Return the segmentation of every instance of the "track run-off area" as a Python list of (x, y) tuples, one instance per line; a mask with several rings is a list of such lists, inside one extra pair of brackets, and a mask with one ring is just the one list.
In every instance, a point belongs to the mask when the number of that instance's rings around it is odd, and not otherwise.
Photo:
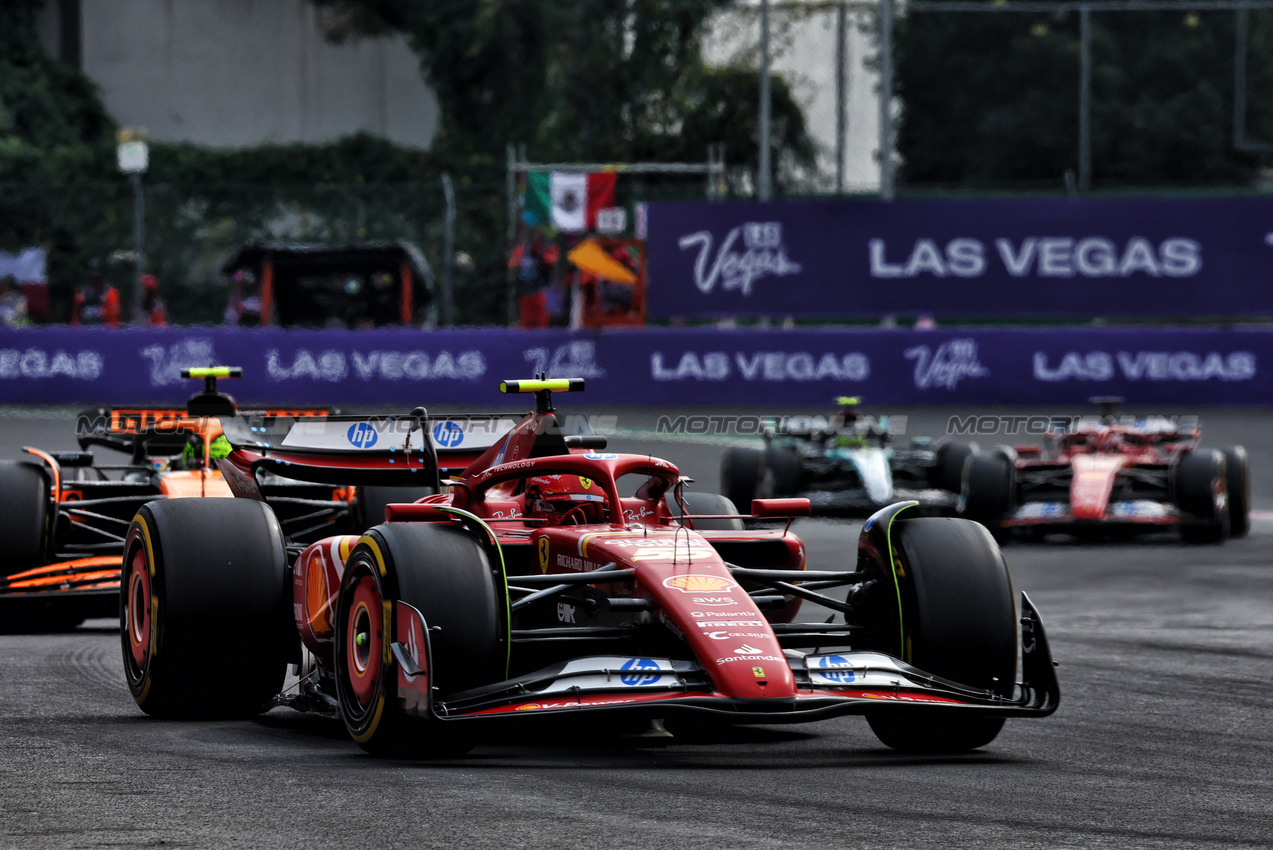
[[(983, 845), (990, 847), (1268, 847), (1273, 829), (1273, 411), (1258, 409), (1149, 411), (1200, 416), (1204, 446), (1245, 445), (1250, 454), (1254, 517), (1250, 536), (1218, 546), (1186, 546), (1167, 536), (1137, 542), (1012, 544), (1004, 548), (1016, 587), (1032, 596), (1048, 631), (1063, 693), (1059, 712), (1043, 720), (1010, 720), (995, 743), (969, 755), (935, 758), (898, 755), (880, 745), (861, 718), (849, 717), (807, 725), (742, 727), (653, 742), (578, 729), (491, 740), (460, 760), (383, 763), (363, 754), (337, 723), (279, 709), (247, 722), (163, 722), (142, 715), (124, 686), (118, 632), (111, 621), (91, 621), (69, 634), (0, 635), (0, 848), (191, 847), (455, 847), (808, 848)], [(722, 410), (588, 410), (614, 417), (610, 450), (666, 456), (697, 481), (696, 489), (716, 491), (722, 440), (656, 434), (660, 414), (721, 414)], [(73, 410), (0, 410), (0, 458), (16, 458), (22, 446), (75, 450)], [(805, 518), (794, 526), (806, 542), (811, 569), (840, 569), (852, 564), (860, 522)], [(978, 413), (1077, 414), (1084, 410), (960, 410), (927, 408), (880, 412), (907, 415), (906, 437), (945, 434), (949, 416)], [(982, 445), (1034, 442), (1028, 434), (975, 436)], [(558, 398), (562, 410), (587, 409), (585, 396)]]

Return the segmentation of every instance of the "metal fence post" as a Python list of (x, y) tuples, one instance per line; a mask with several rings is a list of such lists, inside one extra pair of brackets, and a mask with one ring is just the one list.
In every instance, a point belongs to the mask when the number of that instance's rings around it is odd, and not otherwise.
[(507, 263), (514, 249), (517, 235), (517, 200), (515, 196), (517, 159), (513, 145), (506, 146), (507, 163), (506, 170), (506, 190), (508, 206), (507, 219), (506, 250), (504, 254), (507, 300), (507, 325), (512, 327), (517, 325), (516, 281), (513, 268)]
[(761, 53), (759, 121), (758, 136), (759, 156), (757, 182), (757, 197), (761, 202), (770, 200), (771, 180), (770, 141), (770, 108), (771, 94), (769, 36), (769, 0), (761, 0)]
[(844, 191), (844, 170), (846, 123), (846, 86), (847, 40), (846, 34), (847, 16), (847, 5), (842, 1), (837, 5), (836, 26), (836, 192), (841, 195)]
[(135, 272), (133, 279), (133, 288), (130, 308), (126, 313), (126, 317), (131, 320), (140, 317), (143, 290), (141, 280), (145, 270), (144, 259), (144, 189), (141, 172), (132, 172), (131, 178), (134, 194), (134, 238)]
[(447, 326), (454, 326), (453, 297), (454, 235), (456, 216), (455, 194), (449, 174), (443, 173), (441, 179), (443, 187), (445, 203), (444, 235), (443, 320)]
[(1078, 185), (1079, 191), (1089, 191), (1091, 184), (1092, 161), (1091, 156), (1091, 7), (1085, 4), (1080, 9), (1080, 80), (1079, 103), (1079, 164)]
[(880, 46), (879, 127), (880, 195), (882, 200), (891, 201), (894, 197), (894, 179), (892, 163), (892, 103), (893, 77), (892, 36), (893, 7), (892, 0), (880, 0), (879, 12)]

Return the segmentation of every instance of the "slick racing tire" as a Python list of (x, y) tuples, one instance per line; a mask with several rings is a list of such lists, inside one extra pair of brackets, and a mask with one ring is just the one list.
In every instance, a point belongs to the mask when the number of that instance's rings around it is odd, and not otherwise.
[(1229, 535), (1231, 516), (1229, 506), (1219, 507), (1216, 503), (1217, 486), (1227, 495), (1228, 489), (1225, 457), (1220, 451), (1201, 449), (1182, 454), (1176, 468), (1175, 485), (1176, 504), (1183, 511), (1196, 519), (1198, 523), (1181, 526), (1182, 540), (1187, 543), (1200, 544), (1222, 543)]
[[(467, 530), (433, 523), (392, 523), (371, 529), (350, 553), (342, 579), (336, 612), (335, 673), (341, 716), (351, 737), (367, 752), (380, 757), (430, 758), (460, 756), (475, 744), (461, 727), (436, 719), (430, 707), (433, 700), (506, 679), (508, 659), (508, 596), (504, 577), (481, 543)], [(407, 678), (392, 648), (402, 628), (410, 626), (404, 604), (417, 610), (424, 620), (423, 647), (416, 647), (429, 702), (421, 708), (420, 691), (401, 687)]]
[(1246, 536), (1250, 528), (1250, 466), (1248, 454), (1242, 446), (1222, 449), (1225, 460), (1226, 477), (1230, 528), (1229, 536), (1234, 539)]
[[(897, 521), (894, 532), (899, 567), (896, 571), (897, 596), (892, 605), (900, 601), (900, 626), (888, 643), (888, 652), (925, 672), (971, 687), (1011, 698), (1014, 689), (1018, 651), (1018, 620), (1011, 580), (1000, 550), (984, 526), (965, 520), (948, 518), (920, 518)], [(916, 753), (947, 753), (967, 751), (989, 744), (1001, 730), (1005, 720), (954, 709), (906, 707), (877, 712), (866, 716), (872, 730), (882, 743), (898, 751)]]
[(975, 444), (948, 442), (942, 444), (936, 451), (936, 462), (932, 472), (931, 483), (934, 487), (957, 494), (961, 492), (965, 465), (970, 457), (978, 451)]
[(726, 449), (721, 461), (720, 488), (723, 494), (737, 507), (750, 513), (752, 501), (758, 497), (761, 480), (763, 455), (759, 450), (738, 447), (731, 447)]
[(730, 515), (740, 513), (732, 500), (719, 494), (705, 493), (683, 492), (682, 497), (685, 508), (684, 512), (672, 493), (667, 496), (668, 509), (674, 518), (686, 515), (709, 515), (709, 518), (687, 520), (687, 524), (696, 531), (740, 531), (744, 529), (744, 524), (741, 518), (733, 516), (710, 516), (714, 515)]
[(412, 503), (435, 493), (433, 487), (409, 487), (365, 486), (359, 488), (356, 501), (358, 518), (357, 534), (385, 522), (385, 507), (390, 504)]
[(780, 498), (796, 496), (799, 491), (801, 480), (802, 465), (799, 453), (792, 447), (781, 445), (770, 445), (764, 450), (760, 491), (763, 496), (769, 498)]
[(298, 639), (291, 615), (292, 598), (283, 537), (277, 518), (266, 504), (251, 499), (206, 499), (157, 500), (143, 505), (132, 522), (126, 538), (120, 593), (121, 642), (127, 684), (136, 702), (146, 713), (159, 718), (234, 718), (258, 715), (281, 689), (288, 661), (297, 656)]
[(0, 461), (0, 538), (4, 543), (4, 554), (0, 558), (0, 575), (13, 575), (44, 564), (44, 546), (50, 497), (49, 483), (40, 468), (33, 464), (16, 461)]
[(983, 523), (992, 523), (1008, 516), (1015, 506), (1016, 474), (1014, 460), (1001, 450), (990, 453), (972, 455), (965, 464), (962, 485), (962, 493), (964, 500), (964, 517)]

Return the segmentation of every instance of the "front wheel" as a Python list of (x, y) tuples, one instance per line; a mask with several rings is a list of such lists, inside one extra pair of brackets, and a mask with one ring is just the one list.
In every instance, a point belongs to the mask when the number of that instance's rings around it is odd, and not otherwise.
[[(897, 630), (884, 641), (888, 652), (928, 673), (970, 687), (1010, 698), (1015, 687), (1018, 637), (1016, 607), (1011, 580), (999, 548), (985, 528), (970, 521), (947, 518), (921, 518), (898, 521), (894, 526), (896, 602), (900, 602), (900, 621), (891, 621)], [(902, 752), (951, 753), (978, 748), (992, 742), (1003, 726), (1003, 719), (952, 709), (906, 707), (874, 713), (867, 718), (873, 732), (885, 745)]]
[(121, 641), (127, 684), (135, 700), (145, 713), (161, 718), (244, 717), (260, 713), (281, 689), (288, 660), (294, 655), (298, 640), (290, 614), (291, 592), (286, 583), (286, 555), (283, 536), (274, 513), (261, 502), (235, 499), (156, 500), (143, 506), (132, 522), (126, 540), (120, 591)]
[[(338, 597), (335, 647), (337, 692), (341, 716), (350, 735), (366, 752), (383, 757), (444, 757), (462, 755), (475, 743), (459, 729), (446, 729), (431, 709), (433, 700), (506, 678), (508, 657), (507, 592), (501, 570), (494, 566), (481, 543), (464, 529), (431, 523), (390, 523), (375, 528), (361, 539), (347, 561)], [(403, 664), (405, 658), (421, 672), (411, 672)]]
[(1248, 453), (1241, 445), (1221, 450), (1225, 459), (1226, 478), (1230, 526), (1230, 538), (1240, 538), (1246, 536), (1250, 528), (1250, 483), (1249, 479), (1250, 465)]
[(1184, 542), (1194, 544), (1219, 544), (1229, 535), (1231, 518), (1227, 495), (1228, 491), (1225, 456), (1219, 451), (1198, 449), (1182, 455), (1176, 469), (1176, 504), (1184, 512), (1192, 516), (1194, 524), (1181, 526), (1181, 534)]

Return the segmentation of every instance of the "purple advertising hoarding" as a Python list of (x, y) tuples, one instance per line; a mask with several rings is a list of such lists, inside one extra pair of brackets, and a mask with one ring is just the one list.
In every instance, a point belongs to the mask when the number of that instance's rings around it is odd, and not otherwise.
[(939, 316), (1273, 316), (1273, 198), (1214, 198), (1208, 199), (818, 201), (767, 203), (651, 203), (648, 213), (648, 298), (651, 317), (772, 316), (830, 317), (931, 314)]
[(587, 378), (587, 392), (570, 404), (761, 405), (827, 405), (837, 394), (860, 394), (873, 404), (1026, 404), (1083, 403), (1092, 395), (1120, 395), (1135, 404), (1273, 404), (1273, 330), (1060, 329), (792, 330), (648, 329), (601, 332), (477, 330), (298, 331), (194, 328), (104, 330), (63, 328), (0, 329), (0, 404), (181, 404), (198, 386), (179, 377), (180, 368), (213, 364), (242, 366), (244, 379), (226, 382), (225, 389), (248, 404), (421, 405), (525, 406), (498, 394), (499, 380), (531, 377), (534, 373)]

